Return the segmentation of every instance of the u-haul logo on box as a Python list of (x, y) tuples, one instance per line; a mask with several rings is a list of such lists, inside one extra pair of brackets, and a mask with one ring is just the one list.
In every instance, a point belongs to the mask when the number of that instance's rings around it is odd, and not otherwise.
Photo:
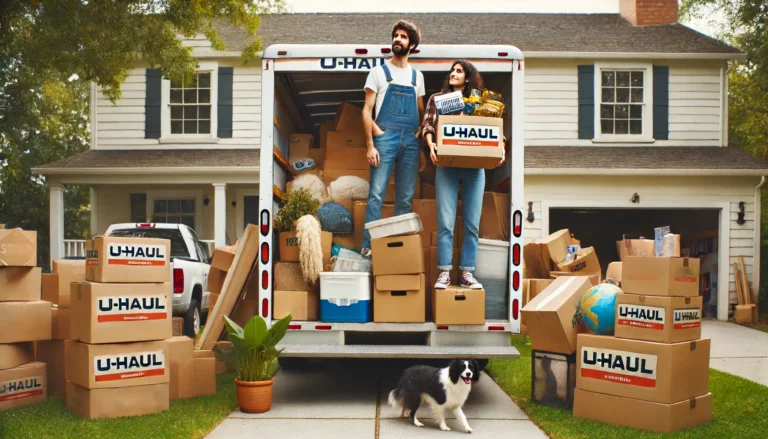
[(168, 315), (168, 311), (166, 306), (167, 298), (161, 295), (149, 296), (134, 297), (126, 296), (104, 297), (98, 299), (96, 313), (98, 323), (111, 322), (129, 322), (167, 319)]
[(442, 144), (456, 146), (477, 146), (498, 147), (501, 136), (501, 128), (497, 126), (474, 125), (454, 124), (444, 124), (442, 132)]
[(662, 307), (654, 307), (630, 304), (619, 304), (619, 313), (617, 321), (618, 325), (628, 326), (646, 329), (659, 330), (664, 330), (665, 324), (665, 309)]
[(581, 377), (640, 387), (656, 388), (657, 366), (657, 356), (638, 353), (586, 347), (582, 347), (581, 356)]
[(166, 265), (165, 246), (155, 245), (137, 245), (115, 244), (109, 244), (107, 251), (107, 263), (110, 265), (150, 266), (162, 266)]
[(697, 308), (691, 309), (674, 309), (674, 329), (686, 329), (697, 328), (701, 326), (701, 310)]
[(155, 376), (160, 376), (165, 374), (165, 351), (153, 351), (151, 352), (139, 352), (126, 354), (108, 355), (94, 357), (94, 373), (96, 382), (113, 381), (118, 381)]
[(35, 376), (33, 377), (27, 377), (19, 379), (2, 382), (0, 384), (0, 403), (43, 395), (43, 384), (44, 380), (42, 376)]

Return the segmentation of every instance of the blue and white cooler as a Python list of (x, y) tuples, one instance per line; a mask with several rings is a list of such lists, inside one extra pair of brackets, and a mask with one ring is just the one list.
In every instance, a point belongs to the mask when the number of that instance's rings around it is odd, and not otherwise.
[(320, 321), (338, 323), (342, 322), (363, 323), (372, 321), (371, 274), (366, 272), (321, 272), (320, 277)]

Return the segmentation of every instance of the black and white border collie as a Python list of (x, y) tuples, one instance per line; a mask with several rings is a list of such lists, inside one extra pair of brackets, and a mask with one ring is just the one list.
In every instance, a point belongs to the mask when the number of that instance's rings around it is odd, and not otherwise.
[(416, 413), (422, 402), (429, 404), (442, 431), (451, 431), (445, 422), (445, 410), (452, 410), (468, 434), (473, 431), (469, 425), (463, 412), (462, 407), (467, 399), (471, 390), (472, 383), (477, 381), (480, 376), (480, 370), (476, 360), (452, 360), (446, 368), (439, 368), (423, 365), (418, 365), (407, 368), (404, 372), (396, 388), (389, 393), (388, 401), (393, 408), (401, 410), (401, 416), (406, 417), (410, 416), (414, 425), (421, 427), (425, 426), (416, 417)]

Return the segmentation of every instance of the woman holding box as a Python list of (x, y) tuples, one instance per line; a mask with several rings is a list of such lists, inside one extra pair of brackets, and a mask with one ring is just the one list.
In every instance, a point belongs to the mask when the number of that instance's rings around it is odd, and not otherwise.
[[(437, 166), (435, 180), (438, 216), (438, 268), (440, 272), (434, 289), (445, 289), (451, 284), (450, 273), (452, 269), (453, 233), (456, 217), (457, 200), (459, 184), (462, 185), (464, 232), (459, 267), (462, 272), (460, 283), (463, 288), (480, 289), (484, 287), (473, 277), (478, 247), (478, 236), (485, 184), (485, 169)], [(455, 110), (455, 106), (443, 106), (443, 108), (452, 107), (447, 110), (440, 110), (435, 98), (457, 92), (468, 99), (472, 90), (483, 90), (483, 79), (473, 64), (465, 60), (454, 61), (440, 92), (431, 96), (425, 110), (425, 114), (422, 126), (422, 134), (428, 146), (433, 164), (438, 165), (439, 161), (436, 152), (436, 129), (440, 114), (465, 114), (463, 110)], [(500, 166), (504, 161), (503, 157), (496, 166)]]

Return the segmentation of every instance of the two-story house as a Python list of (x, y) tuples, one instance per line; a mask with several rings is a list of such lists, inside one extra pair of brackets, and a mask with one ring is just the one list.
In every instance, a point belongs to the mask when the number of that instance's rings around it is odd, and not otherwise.
[[(716, 254), (711, 261), (713, 297), (719, 319), (726, 319), (728, 302), (736, 301), (731, 266), (742, 255), (751, 284), (758, 285), (760, 188), (768, 171), (768, 164), (728, 146), (728, 62), (744, 58), (738, 50), (677, 23), (677, 0), (621, 0), (619, 14), (292, 14), (263, 16), (259, 33), (265, 44), (388, 44), (392, 24), (403, 17), (420, 25), (424, 44), (511, 44), (521, 49), (525, 57), (525, 199), (531, 210), (524, 225), (526, 239), (539, 238), (563, 227), (570, 227), (586, 245), (594, 245), (604, 269), (616, 253), (615, 242), (625, 233), (653, 235), (653, 227), (671, 225), (674, 232), (698, 235), (704, 244), (699, 255)], [(313, 132), (321, 121), (334, 116), (336, 102), (301, 108), (289, 102), (275, 102), (276, 126), (261, 127), (261, 63), (242, 66), (239, 56), (247, 41), (244, 32), (223, 24), (219, 29), (228, 51), (214, 51), (204, 37), (183, 41), (201, 62), (196, 85), (187, 88), (161, 78), (157, 70), (138, 65), (130, 71), (120, 100), (112, 104), (94, 84), (91, 99), (91, 150), (35, 169), (50, 183), (51, 258), (59, 258), (76, 250), (64, 240), (62, 184), (90, 185), (92, 205), (91, 233), (103, 233), (110, 224), (121, 222), (180, 222), (193, 226), (202, 239), (220, 245), (240, 237), (246, 224), (258, 222), (259, 148), (262, 128), (285, 132)], [(362, 103), (362, 84), (339, 84), (351, 102)], [(437, 90), (443, 77), (427, 77), (428, 94)]]

